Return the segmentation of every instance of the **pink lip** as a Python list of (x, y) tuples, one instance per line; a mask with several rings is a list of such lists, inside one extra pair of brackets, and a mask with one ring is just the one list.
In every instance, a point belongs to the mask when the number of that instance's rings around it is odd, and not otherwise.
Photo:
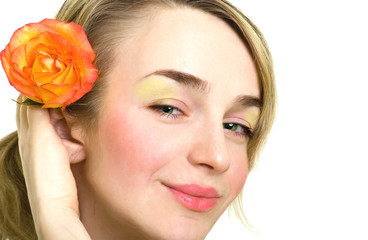
[(218, 193), (215, 188), (209, 187), (202, 187), (198, 185), (194, 184), (189, 184), (187, 185), (181, 185), (167, 186), (169, 190), (173, 193), (176, 199), (185, 207), (191, 210), (202, 212), (208, 211), (212, 209), (216, 204), (219, 197)]

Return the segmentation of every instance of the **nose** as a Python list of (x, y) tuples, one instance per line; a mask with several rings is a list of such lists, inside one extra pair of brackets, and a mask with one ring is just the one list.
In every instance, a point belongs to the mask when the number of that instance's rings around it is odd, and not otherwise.
[(197, 135), (193, 137), (192, 146), (189, 153), (188, 157), (188, 161), (193, 165), (198, 167), (207, 168), (213, 172), (220, 173), (226, 172), (230, 166), (230, 158), (228, 149), (224, 135), (222, 124), (214, 129), (216, 130), (208, 128), (204, 130), (203, 127), (200, 132), (199, 130)]

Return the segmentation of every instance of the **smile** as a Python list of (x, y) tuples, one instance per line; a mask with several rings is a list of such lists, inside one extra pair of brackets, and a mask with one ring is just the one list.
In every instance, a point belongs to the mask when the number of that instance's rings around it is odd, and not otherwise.
[(214, 208), (216, 204), (219, 197), (217, 191), (213, 188), (205, 188), (198, 185), (192, 184), (187, 185), (181, 185), (169, 186), (165, 185), (174, 196), (177, 201), (182, 205), (187, 208), (194, 211), (203, 212), (209, 211)]

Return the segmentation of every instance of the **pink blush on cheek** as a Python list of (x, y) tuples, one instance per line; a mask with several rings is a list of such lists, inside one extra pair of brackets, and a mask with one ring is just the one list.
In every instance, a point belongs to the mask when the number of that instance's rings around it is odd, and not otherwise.
[(232, 184), (234, 190), (237, 194), (238, 195), (242, 189), (244, 185), (248, 175), (248, 173), (244, 174), (244, 173), (232, 174), (230, 176), (230, 180)]
[(233, 165), (231, 171), (228, 175), (228, 181), (232, 187), (231, 186), (231, 191), (233, 191), (233, 194), (237, 194), (233, 197), (236, 197), (240, 192), (243, 188), (245, 183), (248, 176), (249, 171), (248, 166), (248, 162), (247, 164), (248, 159), (237, 159), (233, 160), (234, 166)]
[(110, 110), (107, 117), (106, 115), (101, 123), (100, 134), (104, 154), (103, 156), (109, 165), (110, 171), (115, 172), (119, 175), (126, 174), (139, 174), (145, 171), (154, 171), (157, 167), (158, 162), (155, 158), (160, 141), (159, 137), (153, 137), (148, 134), (150, 129), (144, 121), (142, 116), (139, 120), (135, 117), (140, 115), (129, 112), (129, 110), (119, 110), (126, 108), (124, 106), (118, 110)]

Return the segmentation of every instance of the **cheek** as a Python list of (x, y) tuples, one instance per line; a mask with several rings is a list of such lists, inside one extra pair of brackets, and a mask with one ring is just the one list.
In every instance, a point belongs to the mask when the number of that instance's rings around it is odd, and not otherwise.
[(100, 129), (101, 156), (103, 159), (103, 164), (108, 174), (111, 173), (111, 177), (120, 179), (124, 177), (124, 181), (128, 180), (128, 177), (135, 178), (144, 175), (147, 177), (157, 169), (160, 165), (161, 156), (158, 144), (161, 140), (158, 135), (154, 140), (149, 131), (149, 126), (145, 124), (144, 119), (136, 118), (127, 111), (110, 111), (111, 113), (102, 120)]
[(100, 120), (100, 147), (101, 151), (100, 158), (102, 159), (99, 167), (105, 170), (102, 174), (111, 179), (111, 182), (120, 182), (119, 185), (123, 181), (129, 184), (137, 185), (138, 183), (145, 184), (171, 161), (173, 153), (177, 148), (174, 147), (174, 141), (166, 141), (172, 137), (172, 132), (166, 131), (162, 127), (149, 112), (127, 106), (120, 106), (106, 111), (106, 115)]
[(232, 191), (232, 195), (235, 197), (239, 194), (243, 187), (247, 178), (249, 170), (248, 167), (248, 160), (246, 151), (245, 151), (241, 149), (240, 151), (236, 151), (233, 155), (232, 154), (233, 158), (231, 169), (228, 176), (229, 176), (229, 180)]

